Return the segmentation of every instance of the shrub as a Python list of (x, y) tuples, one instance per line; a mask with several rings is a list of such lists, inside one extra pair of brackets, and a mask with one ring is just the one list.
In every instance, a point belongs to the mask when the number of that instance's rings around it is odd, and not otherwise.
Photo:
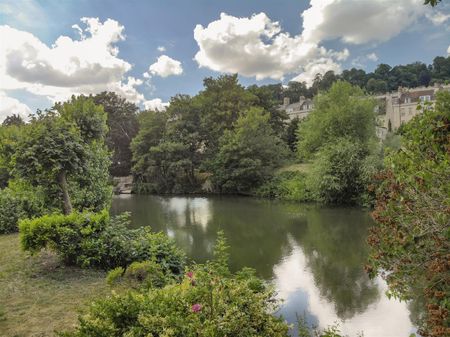
[(311, 191), (313, 198), (317, 201), (328, 204), (349, 204), (358, 203), (362, 194), (364, 193), (367, 183), (362, 171), (368, 152), (363, 145), (345, 138), (342, 138), (335, 142), (324, 146), (318, 153), (312, 166), (313, 168), (308, 177), (307, 186)]
[(66, 264), (87, 267), (110, 269), (120, 266), (125, 267), (136, 261), (154, 260), (164, 268), (176, 274), (182, 274), (184, 262), (184, 255), (167, 236), (162, 233), (154, 233), (147, 226), (136, 229), (128, 229), (129, 221), (129, 214), (124, 214), (111, 219), (106, 211), (98, 213), (79, 213), (75, 212), (68, 215), (54, 214), (30, 220), (21, 220), (20, 225), (20, 237), (23, 249), (35, 253), (47, 247), (56, 252)]
[(107, 283), (111, 286), (116, 285), (120, 285), (137, 289), (142, 288), (147, 289), (156, 287), (160, 288), (177, 279), (171, 270), (166, 269), (160, 264), (155, 261), (138, 261), (132, 263), (125, 269), (121, 267), (118, 267), (110, 271), (107, 276)]
[(380, 273), (386, 280), (391, 294), (401, 299), (414, 300), (421, 296), (423, 314), (418, 325), (420, 334), (424, 336), (442, 337), (450, 335), (450, 265), (449, 261), (450, 243), (450, 136), (450, 92), (439, 92), (434, 107), (425, 106), (423, 114), (418, 115), (403, 127), (402, 149), (388, 153), (385, 161), (386, 169), (379, 174), (380, 184), (376, 192), (376, 207), (372, 214), (378, 225), (372, 228), (368, 241), (371, 247), (368, 270), (373, 277)]
[(94, 302), (87, 313), (79, 317), (79, 325), (74, 333), (67, 333), (63, 336), (82, 337), (146, 336), (161, 337), (165, 336), (202, 337), (210, 336), (221, 337), (246, 337), (250, 336), (273, 337), (287, 337), (288, 326), (282, 319), (272, 315), (278, 306), (274, 298), (274, 292), (255, 276), (253, 271), (247, 269), (233, 275), (225, 264), (227, 260), (223, 252), (223, 240), (216, 260), (202, 265), (195, 265), (184, 277), (180, 283), (173, 283), (161, 288), (141, 291), (131, 290), (124, 293), (113, 293), (110, 297)]
[(0, 190), (0, 234), (10, 233), (18, 231), (18, 224), (19, 220), (42, 215), (44, 213), (45, 207), (43, 202), (37, 189), (32, 189), (30, 186), (22, 184), (18, 182), (12, 182), (10, 187)]
[(264, 197), (274, 198), (286, 200), (297, 201), (308, 201), (310, 197), (307, 189), (306, 182), (306, 174), (302, 172), (285, 171), (277, 174), (270, 180), (257, 189), (255, 193), (257, 196)]

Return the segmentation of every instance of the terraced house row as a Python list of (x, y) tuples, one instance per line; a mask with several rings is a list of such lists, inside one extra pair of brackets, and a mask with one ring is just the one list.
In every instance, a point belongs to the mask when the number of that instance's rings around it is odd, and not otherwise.
[[(434, 104), (437, 92), (443, 90), (450, 91), (450, 85), (435, 84), (435, 86), (410, 88), (399, 87), (397, 91), (389, 92), (385, 94), (374, 96), (378, 103), (375, 109), (378, 115), (377, 137), (384, 139), (387, 133), (397, 130), (403, 124), (412, 119), (415, 115), (419, 114), (424, 110), (418, 109), (419, 103), (429, 102), (429, 104)], [(314, 108), (314, 103), (312, 99), (301, 96), (298, 102), (290, 103), (289, 98), (284, 98), (283, 106), (282, 104), (279, 109), (286, 112), (290, 120), (297, 118), (302, 119), (309, 115)]]

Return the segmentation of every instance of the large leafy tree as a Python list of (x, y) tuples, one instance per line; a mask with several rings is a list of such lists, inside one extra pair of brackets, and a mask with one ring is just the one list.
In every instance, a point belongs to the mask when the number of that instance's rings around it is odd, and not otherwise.
[(362, 144), (367, 144), (375, 138), (375, 125), (374, 102), (369, 98), (365, 98), (364, 92), (361, 89), (346, 82), (340, 81), (332, 85), (330, 90), (317, 96), (315, 100), (315, 109), (305, 121), (299, 124), (297, 150), (301, 159), (309, 159), (323, 146), (328, 143), (331, 143), (340, 138), (346, 138)]
[(372, 214), (378, 225), (373, 228), (369, 241), (372, 250), (369, 269), (372, 275), (379, 273), (387, 280), (391, 293), (403, 299), (414, 299), (419, 291), (424, 295), (424, 320), (420, 323), (421, 335), (426, 336), (448, 336), (450, 332), (449, 326), (450, 270), (449, 258), (450, 246), (449, 234), (450, 214), (450, 92), (440, 92), (437, 97), (435, 108), (424, 107), (424, 113), (415, 117), (411, 122), (405, 125), (401, 148), (389, 154), (386, 158), (386, 170), (379, 175), (381, 182), (377, 192), (376, 208)]
[(154, 188), (149, 186), (154, 186), (155, 181), (159, 181), (154, 161), (152, 157), (151, 149), (158, 146), (161, 143), (166, 131), (167, 116), (165, 112), (143, 111), (139, 116), (139, 131), (137, 135), (133, 140), (131, 146), (133, 158), (133, 166), (132, 170), (138, 187), (143, 188), (148, 192), (155, 192)]
[(138, 125), (137, 114), (139, 109), (136, 105), (119, 96), (113, 92), (103, 92), (92, 97), (96, 105), (102, 105), (108, 117), (107, 122), (108, 128), (108, 132), (105, 140), (109, 150), (112, 152), (112, 163), (110, 169), (110, 173), (114, 176), (123, 176), (130, 175), (132, 163), (131, 142), (138, 132)]
[(283, 109), (279, 109), (282, 86), (280, 85), (271, 85), (259, 86), (254, 85), (247, 88), (247, 90), (257, 97), (256, 106), (260, 107), (269, 112), (270, 117), (269, 122), (276, 134), (280, 136), (284, 133), (285, 127), (286, 122), (288, 118), (287, 114)]
[(239, 84), (237, 74), (233, 75), (223, 75), (216, 78), (208, 78), (204, 79), (204, 90), (199, 93), (195, 98), (196, 102), (200, 108), (200, 121), (202, 138), (204, 139), (204, 151), (206, 156), (210, 158), (217, 152), (219, 139), (225, 130), (230, 130), (242, 112), (246, 110), (257, 102), (257, 97), (243, 87)]
[[(41, 114), (29, 124), (23, 127), (21, 136), (18, 142), (14, 156), (15, 170), (18, 175), (36, 185), (41, 185), (46, 187), (48, 191), (55, 191), (56, 186), (59, 190), (57, 194), (62, 197), (62, 209), (65, 215), (71, 213), (73, 208), (70, 193), (69, 180), (77, 177), (89, 175), (89, 168), (94, 158), (93, 149), (101, 150), (103, 139), (107, 129), (106, 124), (106, 116), (101, 106), (95, 105), (92, 99), (81, 96), (73, 98), (69, 101), (62, 104), (56, 104), (53, 110), (45, 114)], [(87, 187), (92, 189), (92, 185)]]
[(242, 114), (236, 122), (234, 129), (226, 131), (220, 141), (220, 148), (214, 159), (213, 181), (216, 187), (222, 192), (243, 193), (247, 193), (253, 188), (257, 186), (267, 179), (272, 175), (275, 168), (281, 164), (287, 153), (287, 148), (280, 138), (275, 135), (269, 123), (269, 114), (260, 108), (252, 107), (246, 113)]

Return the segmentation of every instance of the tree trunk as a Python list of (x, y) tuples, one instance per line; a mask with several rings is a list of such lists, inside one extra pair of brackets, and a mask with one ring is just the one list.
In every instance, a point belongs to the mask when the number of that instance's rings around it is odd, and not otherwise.
[(63, 196), (63, 212), (66, 216), (72, 212), (72, 206), (69, 193), (68, 190), (68, 185), (67, 183), (66, 172), (63, 170), (59, 172), (58, 177), (58, 183), (61, 189)]

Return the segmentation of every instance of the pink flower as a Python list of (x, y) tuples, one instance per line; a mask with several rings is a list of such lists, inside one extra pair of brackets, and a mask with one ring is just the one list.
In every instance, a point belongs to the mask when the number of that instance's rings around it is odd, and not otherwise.
[(195, 313), (196, 313), (201, 311), (202, 307), (202, 305), (198, 303), (193, 305), (192, 304), (191, 311)]
[(187, 272), (186, 275), (188, 278), (192, 279), (194, 275), (195, 274), (191, 271), (189, 272)]

